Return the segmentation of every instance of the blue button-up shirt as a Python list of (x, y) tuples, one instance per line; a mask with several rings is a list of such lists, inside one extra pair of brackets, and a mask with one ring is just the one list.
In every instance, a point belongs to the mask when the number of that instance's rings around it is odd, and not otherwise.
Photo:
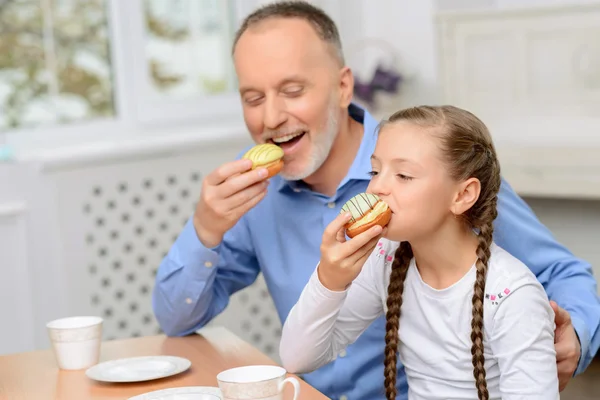
[[(163, 330), (169, 335), (187, 335), (199, 329), (226, 308), (231, 294), (252, 284), (262, 271), (282, 323), (296, 302), (319, 260), (321, 239), (325, 227), (336, 217), (344, 203), (355, 195), (366, 190), (369, 182), (370, 158), (375, 146), (377, 123), (370, 114), (352, 104), (349, 109), (352, 117), (364, 125), (364, 134), (358, 153), (350, 169), (333, 196), (329, 197), (312, 191), (304, 183), (285, 181), (279, 176), (272, 177), (267, 196), (241, 219), (225, 236), (221, 244), (215, 248), (207, 249), (199, 242), (191, 218), (158, 269), (153, 296), (153, 308)], [(583, 372), (600, 346), (600, 303), (590, 265), (576, 258), (555, 240), (522, 199), (517, 196), (507, 183), (503, 182), (498, 203), (499, 211), (495, 226), (495, 242), (531, 267), (551, 298), (569, 311), (581, 343), (582, 354), (577, 372)], [(304, 376), (307, 382), (332, 399), (384, 399), (383, 367), (385, 316), (375, 321), (345, 353), (329, 364), (314, 372)], [(398, 379), (398, 388), (402, 399), (407, 399), (406, 378), (400, 365)]]

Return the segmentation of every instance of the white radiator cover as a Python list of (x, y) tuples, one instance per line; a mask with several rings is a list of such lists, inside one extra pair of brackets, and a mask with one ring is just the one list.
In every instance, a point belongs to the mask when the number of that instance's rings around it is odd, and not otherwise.
[[(193, 152), (163, 157), (144, 158), (133, 161), (91, 165), (78, 168), (60, 169), (52, 174), (56, 184), (64, 252), (63, 267), (67, 273), (70, 312), (76, 314), (90, 313), (101, 316), (105, 319), (104, 331), (105, 339), (152, 335), (160, 332), (151, 308), (151, 294), (158, 265), (195, 209), (203, 177), (224, 161), (233, 159), (242, 148), (230, 142), (225, 145), (209, 144)], [(224, 325), (272, 357), (276, 358), (281, 325), (261, 275), (253, 286), (235, 295), (225, 312), (214, 320), (210, 325)]]
[[(0, 243), (4, 252), (3, 279), (4, 286), (2, 310), (16, 330), (5, 329), (0, 335), (0, 355), (49, 347), (45, 325), (51, 319), (72, 315), (98, 315), (104, 318), (104, 340), (158, 334), (160, 330), (152, 312), (151, 297), (156, 271), (162, 259), (192, 213), (199, 196), (203, 177), (224, 161), (231, 160), (252, 141), (246, 133), (228, 136), (225, 140), (195, 140), (131, 147), (127, 149), (99, 151), (83, 156), (78, 152), (25, 161), (15, 167), (23, 176), (21, 202), (0, 202)], [(233, 296), (227, 309), (210, 324), (225, 326), (276, 360), (281, 327), (277, 314), (263, 279), (260, 275), (255, 284)], [(13, 179), (15, 174), (0, 177), (0, 181)]]

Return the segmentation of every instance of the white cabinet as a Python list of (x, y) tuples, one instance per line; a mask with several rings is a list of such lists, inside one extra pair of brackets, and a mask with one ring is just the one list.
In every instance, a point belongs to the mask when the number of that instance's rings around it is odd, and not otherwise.
[(600, 24), (600, 3), (563, 6), (444, 12), (438, 13), (437, 20), (440, 82), (443, 90), (442, 102), (457, 105), (471, 110), (488, 125), (498, 148), (504, 175), (521, 194), (546, 197), (600, 198), (600, 161), (597, 156), (600, 151)]

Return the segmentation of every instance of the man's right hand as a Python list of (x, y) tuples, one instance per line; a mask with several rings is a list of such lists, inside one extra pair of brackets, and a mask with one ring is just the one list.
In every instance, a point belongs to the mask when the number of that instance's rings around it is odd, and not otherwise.
[(201, 195), (195, 211), (193, 223), (199, 239), (205, 247), (212, 248), (220, 244), (225, 233), (234, 226), (242, 216), (264, 198), (268, 184), (265, 180), (268, 174), (266, 168), (258, 168), (250, 171), (253, 163), (249, 160), (242, 159), (223, 164), (204, 178), (202, 186)]

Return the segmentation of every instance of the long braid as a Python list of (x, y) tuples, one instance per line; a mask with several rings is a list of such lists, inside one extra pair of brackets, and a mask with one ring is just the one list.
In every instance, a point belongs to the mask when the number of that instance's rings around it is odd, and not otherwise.
[(471, 350), (474, 376), (479, 400), (489, 400), (486, 378), (483, 338), (483, 325), (484, 311), (483, 304), (488, 264), (491, 254), (490, 248), (493, 238), (493, 221), (496, 216), (496, 205), (497, 199), (495, 195), (488, 204), (484, 205), (481, 220), (485, 221), (481, 225), (478, 237), (479, 243), (477, 248), (476, 277), (472, 302), (472, 320), (471, 324), (472, 330), (471, 334), (472, 346)]
[(396, 385), (397, 371), (397, 356), (399, 337), (399, 323), (402, 301), (402, 296), (404, 288), (404, 283), (411, 260), (413, 256), (412, 248), (408, 242), (402, 242), (400, 246), (396, 251), (392, 267), (388, 289), (387, 305), (388, 309), (386, 316), (386, 332), (385, 339), (386, 343), (384, 365), (384, 381), (387, 400), (395, 400), (397, 393)]

